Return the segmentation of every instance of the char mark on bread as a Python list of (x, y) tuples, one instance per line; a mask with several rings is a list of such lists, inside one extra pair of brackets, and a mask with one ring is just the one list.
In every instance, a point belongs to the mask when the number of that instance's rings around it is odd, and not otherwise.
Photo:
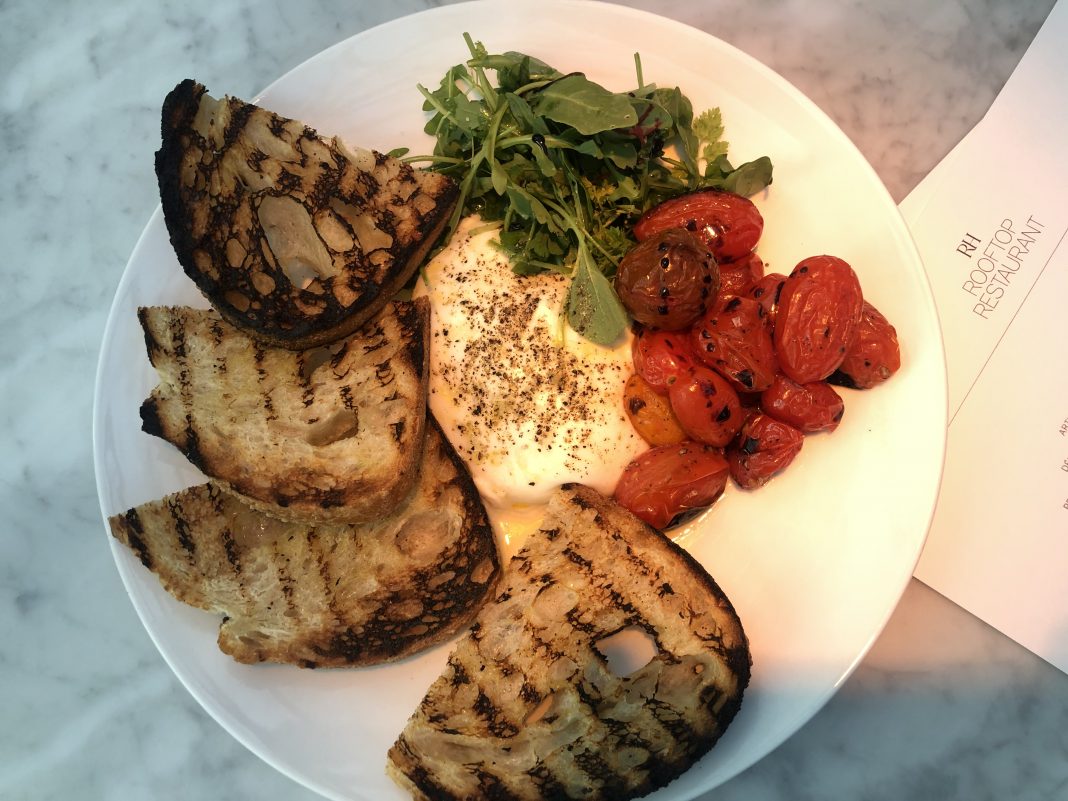
[(322, 136), (302, 123), (228, 96), (216, 101), (201, 84), (186, 79), (167, 96), (162, 110), (162, 145), (155, 158), (165, 223), (180, 264), (224, 318), (259, 340), (277, 346), (302, 349), (335, 341), (365, 323), (407, 282), (441, 234), (459, 197), (458, 187), (450, 177), (414, 168), (395, 158)]
[[(722, 590), (700, 565), (675, 544), (611, 501), (585, 486), (569, 485), (554, 496), (542, 527), (508, 565), (494, 600), (484, 607), (390, 751), (386, 770), (419, 801), (587, 799), (594, 801), (623, 801), (651, 792), (675, 779), (714, 745), (737, 714), (750, 674), (749, 646), (737, 614)], [(600, 641), (626, 631), (641, 632), (655, 644), (655, 656), (634, 671), (619, 676), (599, 649)]]
[(218, 646), (239, 662), (281, 662), (307, 667), (339, 667), (368, 665), (400, 659), (445, 640), (467, 626), (494, 589), (500, 572), (495, 539), (472, 480), (434, 421), (427, 422), (425, 447), (415, 488), (400, 506), (377, 520), (351, 525), (284, 522), (263, 514), (211, 483), (196, 486), (109, 518), (112, 535), (132, 549), (144, 565), (155, 572), (166, 590), (183, 602), (221, 615)]
[(413, 487), (421, 452), (426, 414), (428, 303), (424, 300), (392, 302), (354, 334), (330, 346), (300, 352), (266, 346), (226, 322), (214, 311), (179, 307), (146, 307), (138, 310), (149, 355), (160, 382), (140, 407), (143, 431), (172, 443), (201, 471), (257, 508), (285, 519), (326, 522), (361, 522), (390, 512)]

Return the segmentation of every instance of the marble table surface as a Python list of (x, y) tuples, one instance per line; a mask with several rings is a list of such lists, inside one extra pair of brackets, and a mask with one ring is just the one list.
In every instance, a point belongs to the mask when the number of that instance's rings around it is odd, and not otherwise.
[[(441, 4), (441, 0), (274, 2), (0, 0), (0, 233), (4, 300), (0, 307), (0, 648), (0, 799), (29, 799), (312, 799), (316, 796), (257, 759), (211, 719), (174, 678), (137, 620), (115, 569), (98, 512), (91, 457), (91, 396), (97, 355), (109, 303), (132, 247), (158, 201), (151, 159), (158, 142), (159, 102), (169, 88), (186, 75), (246, 98), (324, 47), (385, 20)], [(773, 753), (710, 795), (719, 801), (1068, 799), (1068, 678), (914, 579), (887, 627), (856, 671), (816, 717)], [(846, 130), (899, 201), (981, 117), (1046, 17), (1052, 0), (958, 0), (933, 5), (925, 0), (768, 0), (751, 4), (730, 0), (630, 0), (636, 5), (705, 29), (763, 61), (806, 93)]]

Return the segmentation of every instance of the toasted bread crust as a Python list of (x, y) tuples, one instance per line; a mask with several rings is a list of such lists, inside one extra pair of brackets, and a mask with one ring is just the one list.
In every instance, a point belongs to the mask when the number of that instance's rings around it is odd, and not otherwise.
[(256, 508), (280, 518), (309, 522), (359, 522), (392, 512), (414, 485), (426, 418), (427, 359), (429, 306), (421, 300), (393, 302), (356, 333), (331, 347), (298, 352), (264, 346), (222, 320), (214, 311), (177, 307), (149, 307), (138, 309), (148, 353), (161, 381), (141, 406), (142, 430), (171, 442), (200, 470)]
[[(469, 634), (457, 644), (441, 677), (433, 685), (389, 753), (387, 771), (419, 801), (583, 799), (625, 801), (668, 784), (715, 744), (736, 714), (750, 676), (750, 657), (745, 633), (730, 602), (704, 569), (678, 546), (593, 490), (573, 485), (558, 492), (542, 527), (507, 567), (494, 600), (482, 609)], [(643, 630), (654, 638), (659, 652), (648, 664), (624, 678), (613, 673), (596, 647), (597, 641), (629, 627)]]
[(186, 79), (167, 96), (162, 110), (162, 143), (155, 160), (164, 217), (174, 250), (182, 267), (225, 319), (260, 341), (274, 346), (301, 349), (332, 342), (354, 331), (375, 314), (406, 283), (440, 235), (458, 198), (458, 186), (447, 176), (416, 169), (396, 159), (368, 150), (347, 148), (340, 140), (324, 138), (303, 124), (234, 98), (212, 99), (201, 84)]
[(223, 615), (218, 646), (240, 663), (279, 662), (308, 667), (339, 667), (369, 665), (400, 659), (445, 640), (469, 624), (496, 584), (499, 570), (495, 541), (484, 509), (468, 473), (433, 421), (427, 425), (426, 448), (417, 486), (399, 509), (381, 520), (354, 526), (285, 523), (262, 515), (212, 484), (199, 485), (109, 518), (112, 535), (132, 549), (144, 565), (156, 573), (166, 590), (185, 603)]

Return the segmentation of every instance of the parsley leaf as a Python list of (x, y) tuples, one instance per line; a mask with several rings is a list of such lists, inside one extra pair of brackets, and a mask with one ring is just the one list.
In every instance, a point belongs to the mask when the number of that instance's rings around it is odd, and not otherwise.
[(701, 156), (708, 162), (714, 162), (718, 157), (727, 155), (729, 143), (723, 140), (724, 128), (719, 108), (712, 108), (705, 111), (694, 120), (693, 127), (694, 134), (699, 138), (702, 144), (701, 149)]

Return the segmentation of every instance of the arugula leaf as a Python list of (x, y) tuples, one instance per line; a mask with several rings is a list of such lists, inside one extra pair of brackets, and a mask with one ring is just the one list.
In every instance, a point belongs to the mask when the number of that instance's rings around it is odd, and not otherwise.
[(491, 160), (491, 181), (494, 191), (499, 195), (505, 195), (508, 189), (509, 181), (506, 171), (500, 163), (495, 158)]
[(755, 160), (741, 165), (734, 170), (724, 179), (723, 188), (743, 196), (750, 196), (762, 190), (772, 183), (773, 166), (770, 160), (766, 155)]
[(630, 228), (642, 213), (664, 199), (695, 189), (717, 187), (749, 196), (772, 182), (771, 160), (763, 157), (734, 168), (729, 161), (720, 110), (711, 108), (695, 118), (691, 102), (678, 87), (660, 88), (644, 82), (639, 55), (635, 54), (636, 86), (629, 91), (613, 92), (578, 73), (564, 74), (530, 55), (514, 52), (493, 54), (465, 33), (470, 59), (449, 69), (433, 91), (419, 85), (428, 119), (424, 130), (436, 139), (432, 155), (403, 155), (407, 162), (427, 162), (429, 168), (453, 176), (460, 186), (460, 199), (444, 235), (446, 242), (461, 216), (475, 212), (498, 226), (498, 242), (519, 274), (532, 274), (551, 270), (571, 277), (566, 317), (577, 332), (602, 345), (614, 342), (627, 326), (627, 316), (609, 280), (632, 243)]
[[(517, 131), (523, 131), (525, 130), (536, 131), (538, 123), (533, 111), (527, 101), (513, 92), (505, 92), (505, 99), (508, 104), (510, 112), (515, 123)], [(541, 132), (546, 134), (547, 130)]]
[(580, 259), (570, 284), (567, 307), (568, 321), (572, 328), (593, 342), (606, 346), (614, 345), (628, 324), (627, 314), (608, 279), (587, 259)]
[(687, 173), (692, 176), (697, 173), (697, 163), (699, 156), (699, 139), (692, 127), (693, 114), (692, 105), (677, 87), (671, 90), (661, 89), (655, 90), (651, 99), (662, 111), (674, 126), (677, 133), (677, 151)]
[(522, 218), (536, 221), (544, 225), (549, 225), (551, 221), (551, 215), (542, 203), (535, 197), (520, 187), (512, 185), (507, 187), (507, 193), (513, 208)]
[(547, 64), (526, 54), (511, 51), (498, 55), (490, 55), (472, 61), (472, 65), (484, 69), (491, 69), (497, 72), (499, 89), (503, 92), (515, 92), (532, 83), (550, 81), (562, 77), (562, 74)]
[[(624, 170), (636, 167), (638, 163), (639, 152), (633, 141), (625, 137), (606, 135), (596, 153), (590, 154), (602, 158), (608, 159), (617, 169)], [(580, 146), (576, 149), (583, 153), (588, 153), (590, 149)]]
[(639, 119), (627, 97), (612, 92), (589, 80), (583, 75), (575, 73), (554, 81), (539, 92), (534, 108), (535, 112), (551, 120), (572, 127), (581, 134), (590, 135), (635, 125)]

